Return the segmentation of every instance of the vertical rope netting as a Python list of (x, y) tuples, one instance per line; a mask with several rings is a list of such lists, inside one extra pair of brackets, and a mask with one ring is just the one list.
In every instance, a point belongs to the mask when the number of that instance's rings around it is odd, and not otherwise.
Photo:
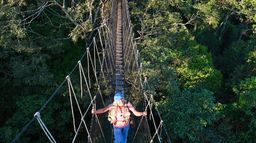
[(151, 140), (150, 139), (150, 143), (152, 143), (156, 135), (157, 135), (158, 139), (160, 143), (162, 142), (161, 139), (161, 138), (158, 133), (159, 130), (162, 126), (163, 121), (161, 120), (159, 125), (156, 130)]
[[(101, 124), (97, 115), (98, 114), (94, 114), (95, 117), (100, 129), (100, 131), (103, 137), (105, 143), (106, 143), (106, 139), (103, 131), (102, 128)], [(96, 104), (95, 102), (94, 107), (96, 110)]]
[[(156, 122), (154, 118), (154, 114), (152, 113), (152, 109), (150, 112), (151, 112), (150, 115), (151, 115), (151, 119), (152, 119), (155, 130), (157, 130), (157, 127)], [(157, 134), (159, 137), (158, 133), (157, 131)]]
[(124, 48), (124, 68), (126, 68), (128, 64), (127, 65), (127, 60), (126, 60), (128, 56), (128, 53), (127, 52), (129, 51), (131, 40), (132, 28), (131, 28), (128, 33), (126, 37), (128, 38), (125, 39)]
[(127, 69), (129, 69), (131, 63), (133, 58), (135, 57), (131, 54), (133, 54), (134, 46), (133, 47), (134, 43), (133, 45), (133, 40), (132, 40), (134, 36), (134, 34), (132, 34), (131, 39), (130, 43), (129, 41), (130, 45), (129, 43), (128, 47), (127, 51), (128, 49), (127, 54), (126, 62), (127, 61), (128, 61), (127, 65)]
[(87, 69), (88, 83), (89, 87), (91, 88), (90, 74), (90, 68), (89, 55), (88, 56), (89, 52), (89, 48), (87, 48), (86, 51), (87, 65)]
[[(157, 112), (159, 118), (162, 123), (162, 127), (167, 137), (168, 142), (171, 143), (170, 136), (169, 136), (164, 123), (162, 118), (160, 114), (158, 109), (157, 108), (156, 106), (155, 109)], [(156, 131), (156, 126), (152, 110), (153, 106), (152, 108), (152, 103), (150, 107), (149, 105), (150, 109), (150, 117), (151, 119), (149, 120), (152, 120)], [(148, 96), (146, 92), (144, 92), (144, 95), (149, 102), (152, 101), (153, 103), (154, 99), (153, 101), (153, 96), (154, 95), (150, 94), (149, 93), (150, 99), (148, 99)], [(161, 135), (162, 133), (159, 135), (157, 132), (157, 135), (160, 139), (161, 137)], [(162, 132), (162, 129), (161, 131)]]
[(130, 60), (129, 62), (130, 54), (130, 50), (132, 45), (133, 47), (133, 41), (132, 43), (133, 37), (132, 28), (130, 32), (131, 32), (131, 35), (130, 33), (128, 37), (127, 44), (125, 46), (124, 52), (125, 51), (124, 57), (125, 55), (124, 59), (125, 63), (124, 67), (129, 70), (129, 64)]
[[(139, 124), (136, 130), (135, 134), (133, 138), (132, 143), (134, 143), (135, 139), (135, 137), (136, 137), (140, 127), (142, 124), (142, 122), (144, 118), (144, 116), (142, 116), (140, 120)], [(146, 112), (149, 105), (149, 103), (148, 103), (145, 108), (145, 110)], [(146, 118), (146, 117), (145, 116), (145, 118)]]
[(81, 63), (80, 59), (78, 62), (79, 68), (79, 73), (80, 87), (80, 95), (82, 99), (83, 96), (83, 81), (82, 72), (80, 67)]
[(71, 109), (73, 123), (73, 127), (75, 134), (77, 132), (76, 125), (75, 117), (74, 113), (73, 104), (71, 87), (70, 83), (71, 85), (70, 81), (70, 77), (68, 76), (66, 77), (68, 85), (69, 96)]
[(79, 70), (80, 84), (81, 96), (82, 98), (83, 90), (83, 78), (87, 88), (87, 90), (89, 94), (90, 99), (92, 100), (92, 95), (91, 94), (89, 85), (87, 79), (85, 75), (84, 70), (82, 66), (80, 59), (78, 62)]
[[(102, 94), (100, 88), (98, 80), (97, 73), (95, 72), (97, 72), (95, 68), (97, 67), (94, 67), (92, 58), (90, 53), (88, 54), (89, 58), (90, 62), (91, 62), (93, 71), (94, 73), (95, 79), (97, 86), (98, 91), (100, 95), (103, 105), (105, 106), (105, 102), (104, 102)], [(87, 49), (88, 51), (90, 50), (88, 49)]]
[(151, 118), (153, 114), (152, 109), (153, 105), (152, 107), (152, 103), (148, 98), (145, 92), (143, 93), (144, 95), (144, 97), (146, 101), (149, 105), (149, 113), (150, 111), (149, 116), (150, 120), (152, 120), (152, 118)]
[[(99, 69), (101, 74), (103, 77), (103, 79), (105, 79), (105, 75), (103, 71), (103, 66), (104, 58), (103, 60), (104, 57), (101, 58), (100, 53), (98, 47), (96, 43), (95, 37), (94, 37), (95, 51), (96, 52), (95, 55), (94, 60), (96, 58), (96, 54), (98, 58), (97, 58), (99, 63), (100, 69)], [(102, 51), (103, 49), (102, 54), (104, 51), (102, 46)], [(96, 62), (95, 60), (95, 64), (96, 66)]]
[[(105, 48), (107, 48), (107, 45), (104, 46), (102, 41), (102, 37), (101, 34), (100, 29), (98, 29), (98, 33), (100, 42), (102, 48), (103, 58), (102, 62), (102, 66), (105, 65), (106, 65), (106, 70), (108, 74), (109, 72), (108, 62), (106, 60), (106, 56), (105, 52), (106, 52)], [(103, 73), (103, 68), (105, 67), (101, 67)]]
[[(112, 74), (113, 72), (113, 68), (112, 70), (113, 66), (112, 68), (112, 61), (113, 63), (112, 58), (110, 52), (112, 46), (109, 41), (106, 35), (107, 35), (106, 31), (104, 30), (106, 26), (105, 24), (101, 29), (100, 31), (99, 29), (99, 34), (101, 38), (100, 39), (104, 41), (105, 47), (104, 46), (106, 54), (106, 58), (107, 64), (106, 64), (109, 68), (110, 66), (111, 72)], [(100, 32), (101, 31), (103, 32)]]
[[(126, 48), (126, 54), (125, 52), (126, 59), (125, 60), (128, 61), (127, 59), (128, 59), (130, 54), (130, 50), (133, 45), (132, 42), (133, 44), (133, 33), (134, 35), (132, 28), (132, 26), (129, 31), (128, 38), (125, 46)], [(126, 66), (128, 66), (128, 63), (126, 63)]]
[[(150, 96), (150, 100), (148, 97), (147, 93), (145, 92), (143, 92), (144, 98), (147, 102), (149, 106), (148, 105), (150, 113), (149, 117), (151, 121), (152, 119), (154, 126), (155, 130), (158, 131), (160, 130), (155, 128), (157, 127), (156, 126), (154, 118), (153, 111), (152, 113), (153, 104), (150, 103), (153, 103), (154, 99), (153, 101), (153, 96), (152, 94), (148, 95)], [(157, 108), (156, 106), (155, 109), (157, 111), (158, 117), (159, 117), (161, 122), (160, 125), (161, 123), (161, 128), (163, 128), (163, 130), (162, 129), (159, 135), (158, 132), (154, 133), (158, 136), (158, 140), (161, 142), (162, 131), (164, 130), (165, 133), (167, 137), (168, 142), (171, 143), (171, 141), (166, 129), (165, 128), (164, 124), (158, 109)], [(145, 76), (143, 83), (142, 82), (141, 76), (140, 75), (140, 80), (142, 88), (143, 89), (145, 89), (145, 86), (149, 86), (147, 82), (147, 78)], [(140, 70), (142, 70), (142, 63), (141, 66)]]
[[(162, 126), (165, 134), (166, 134), (168, 142), (171, 143), (171, 139), (166, 129), (164, 122), (162, 122)], [(148, 96), (146, 92), (144, 92), (144, 95), (146, 99), (150, 102), (150, 101), (154, 102), (153, 95), (149, 93), (150, 100), (149, 98), (148, 100)], [(143, 83), (143, 88), (145, 89), (147, 85), (148, 87), (149, 88), (150, 88), (147, 81), (147, 79), (145, 76)], [(151, 104), (150, 109), (150, 115), (151, 113), (150, 118), (150, 120), (153, 120), (154, 117), (152, 112), (153, 104)], [(157, 106), (155, 106), (155, 110), (157, 111), (157, 114), (161, 121), (163, 121), (163, 120), (159, 111), (157, 108)]]
[[(129, 52), (128, 50), (128, 56), (126, 60), (128, 61), (127, 65), (128, 63), (127, 68), (129, 69), (133, 69), (129, 67), (131, 67), (133, 62), (134, 62), (134, 56), (135, 58), (134, 54), (135, 55), (137, 51), (137, 49), (135, 49), (135, 46), (133, 41), (131, 41), (130, 44), (131, 44), (129, 50), (128, 48)], [(133, 33), (132, 38), (133, 40), (134, 35)]]
[[(108, 46), (104, 40), (105, 45), (103, 45), (103, 41), (102, 43), (104, 36), (103, 38), (104, 33), (101, 34), (101, 29), (105, 26), (102, 26), (99, 30), (98, 28), (98, 33), (100, 41), (101, 46), (103, 51), (103, 65), (107, 65), (106, 66), (106, 70), (108, 74), (109, 72), (109, 63), (108, 58), (110, 57), (106, 56), (106, 53), (108, 49), (107, 50)], [(105, 60), (105, 64), (104, 63)]]
[(92, 97), (89, 85), (87, 79), (85, 75), (84, 70), (80, 61), (78, 61), (79, 71), (84, 80), (85, 83), (87, 88), (87, 91), (89, 94), (90, 99), (93, 100)]
[[(114, 50), (115, 51), (114, 41), (112, 40), (111, 41), (110, 47), (108, 47), (110, 56), (111, 65), (112, 73), (114, 73), (115, 65), (114, 67), (115, 63), (115, 57), (114, 52), (115, 54)], [(113, 34), (111, 34), (109, 27), (106, 27), (106, 31), (107, 39), (111, 39), (110, 37), (113, 37)]]
[[(93, 104), (95, 102), (96, 96), (94, 96), (94, 97), (91, 101), (85, 112), (81, 118), (81, 120), (77, 129), (79, 131), (83, 122), (84, 122), (84, 118)], [(89, 131), (87, 126), (84, 127), (86, 127), (86, 131), (88, 135), (88, 140), (89, 138), (90, 143), (92, 143), (92, 138)], [(78, 134), (78, 132), (76, 132), (75, 136), (73, 138), (72, 143), (74, 143)]]
[[(75, 94), (71, 81), (69, 80), (70, 78), (69, 77), (67, 78), (68, 80), (69, 86), (74, 96), (77, 106), (78, 107), (81, 118), (82, 119), (83, 119), (83, 115), (81, 111), (80, 107)], [(96, 119), (100, 128), (101, 132), (105, 142), (106, 142), (105, 139), (104, 132), (103, 134), (102, 127), (101, 126), (98, 118), (96, 114)], [(78, 131), (78, 129), (76, 129), (75, 122), (73, 121), (74, 128), (76, 135)], [(84, 120), (82, 120), (83, 124), (84, 122), (85, 128), (87, 128), (87, 126)], [(72, 97), (72, 94), (71, 95)], [(71, 100), (72, 102), (72, 99)]]
[(34, 116), (37, 120), (42, 129), (47, 137), (50, 141), (52, 143), (56, 143), (55, 139), (54, 138), (50, 132), (47, 128), (43, 121), (41, 119), (40, 112), (36, 112), (34, 115)]
[[(96, 45), (95, 37), (93, 37), (93, 65), (95, 66), (93, 66), (96, 72), (97, 67), (96, 58), (96, 49), (97, 43)], [(99, 57), (98, 56), (98, 58), (99, 58)]]
[[(69, 93), (70, 97), (72, 97), (72, 93), (74, 98), (78, 109), (81, 117), (83, 119), (82, 116), (83, 118), (83, 116), (80, 105), (79, 105), (76, 95), (74, 91), (74, 89), (69, 76), (67, 76), (68, 83), (69, 89)], [(74, 112), (73, 109), (72, 98), (70, 98), (71, 108), (72, 110), (73, 124), (75, 132), (76, 133), (79, 131), (76, 129), (75, 118), (73, 112)], [(87, 128), (87, 126), (84, 120), (83, 120), (82, 120), (84, 124), (85, 128)], [(91, 100), (93, 100), (92, 98)]]
[[(170, 136), (169, 136), (164, 123), (163, 122), (163, 126), (162, 124), (165, 134), (167, 135), (168, 142), (171, 143)], [(161, 121), (163, 121), (158, 109), (157, 108), (156, 106), (156, 110)]]
[[(139, 80), (141, 79), (142, 69), (142, 63), (140, 63), (141, 67), (136, 69), (137, 74), (136, 75), (135, 80), (134, 78), (134, 83), (137, 83), (138, 78)], [(138, 59), (140, 58), (135, 58), (134, 64), (135, 63), (139, 63)], [(143, 89), (141, 85), (140, 81), (139, 82), (141, 89)], [(133, 71), (135, 71), (135, 69), (130, 70)], [(135, 57), (139, 57), (137, 56), (135, 55)], [(138, 53), (138, 52), (137, 51), (137, 53)]]
[(115, 62), (114, 64), (115, 58), (115, 53), (112, 51), (115, 51), (115, 39), (114, 38), (115, 34), (113, 34), (113, 30), (112, 32), (108, 26), (105, 26), (105, 28), (106, 38), (110, 41), (110, 45), (109, 43), (110, 47), (109, 47), (110, 51), (112, 60), (112, 67), (114, 67), (114, 66)]
[[(101, 67), (101, 71), (104, 75), (104, 79), (106, 79), (105, 75), (104, 72), (105, 74), (104, 69), (104, 65), (108, 64), (107, 63), (105, 53), (105, 49), (102, 49), (102, 54), (103, 58)], [(108, 74), (109, 70), (107, 65), (106, 68), (108, 70), (106, 70)]]
[[(131, 36), (133, 32), (133, 30), (131, 26), (129, 26), (128, 29), (127, 31), (126, 29), (125, 38), (124, 46), (129, 48), (128, 45), (131, 41)], [(125, 55), (127, 53), (125, 50)], [(127, 48), (126, 47), (126, 49), (127, 49)]]
[[(126, 29), (125, 38), (124, 46), (128, 48), (124, 48), (126, 49), (129, 48), (128, 45), (131, 41), (131, 36), (133, 32), (132, 30), (133, 30), (131, 26), (130, 24), (127, 31)], [(126, 50), (125, 53), (126, 55)]]
[(137, 45), (138, 44), (134, 43), (133, 50), (134, 54), (135, 62), (133, 62), (133, 64), (131, 68), (132, 70), (140, 68), (139, 65), (139, 59), (140, 61), (139, 57), (140, 59), (140, 54), (138, 48), (137, 50)]

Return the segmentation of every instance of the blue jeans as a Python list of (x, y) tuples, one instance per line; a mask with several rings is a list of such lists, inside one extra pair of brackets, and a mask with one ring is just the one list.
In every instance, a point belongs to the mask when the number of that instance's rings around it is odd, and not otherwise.
[(115, 127), (113, 125), (114, 133), (114, 143), (126, 143), (129, 129), (130, 125), (128, 125), (126, 126), (121, 128)]

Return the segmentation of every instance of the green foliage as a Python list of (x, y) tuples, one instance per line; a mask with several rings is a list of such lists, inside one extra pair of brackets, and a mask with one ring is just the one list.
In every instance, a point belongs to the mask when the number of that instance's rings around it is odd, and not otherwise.
[(239, 85), (235, 88), (234, 87), (234, 91), (238, 96), (239, 94), (239, 102), (238, 100), (239, 105), (243, 107), (243, 108), (247, 108), (251, 109), (256, 107), (256, 77), (254, 76), (252, 77), (251, 77), (241, 81)]
[[(24, 86), (24, 85), (31, 86), (46, 86), (51, 82), (52, 76), (52, 74), (48, 72), (48, 67), (45, 62), (46, 62), (46, 55), (35, 55), (37, 54), (33, 55), (30, 58), (26, 60), (22, 60), (21, 57), (19, 57), (13, 58), (13, 59), (10, 63), (12, 73), (12, 77), (16, 80), (14, 85), (15, 87), (15, 84), (19, 86), (21, 85)], [(33, 75), (30, 74), (33, 73)]]
[[(214, 143), (218, 142), (233, 143), (254, 142), (256, 125), (255, 111), (256, 105), (256, 40), (255, 36), (256, 30), (256, 17), (255, 12), (256, 0), (139, 0), (131, 0), (129, 4), (136, 37), (138, 41), (143, 65), (143, 76), (147, 77), (149, 85), (145, 88), (152, 93), (161, 112), (169, 133), (174, 142), (207, 142)], [(0, 142), (10, 142), (14, 136), (42, 105), (55, 88), (57, 83), (63, 79), (77, 61), (82, 54), (89, 34), (94, 31), (95, 25), (94, 20), (98, 24), (98, 19), (94, 19), (95, 8), (99, 5), (100, 1), (78, 1), (72, 6), (69, 0), (63, 5), (57, 1), (45, 2), (47, 1), (15, 0), (5, 0), (0, 3), (0, 76), (1, 104), (0, 115), (5, 115), (0, 118)], [(65, 95), (58, 95), (57, 99), (47, 107), (42, 114), (42, 119), (50, 130), (63, 142), (69, 142), (73, 134), (69, 133), (72, 129), (70, 108)], [(47, 142), (38, 124), (34, 124), (21, 138), (20, 142)], [(108, 80), (101, 84), (105, 87), (103, 94), (109, 94), (112, 90)], [(89, 102), (84, 98), (79, 100), (85, 108)], [(111, 7), (107, 4), (105, 11), (101, 15), (106, 16)], [(138, 95), (136, 87), (129, 92), (133, 96)], [(45, 7), (41, 6), (45, 4), (50, 4)]]
[(198, 142), (204, 140), (208, 140), (201, 136), (206, 131), (206, 127), (210, 126), (215, 120), (216, 110), (214, 102), (213, 93), (209, 91), (205, 90), (191, 91), (187, 90), (182, 92), (174, 94), (169, 93), (172, 95), (165, 100), (159, 103), (159, 107), (162, 114), (164, 120), (169, 121), (168, 127), (173, 138), (176, 139), (181, 138), (189, 141), (190, 142)]
[(208, 52), (206, 48), (192, 41), (187, 43), (189, 44), (188, 48), (184, 48), (184, 53), (181, 57), (181, 59), (184, 59), (181, 63), (177, 68), (177, 72), (181, 77), (181, 82), (184, 83), (184, 86), (190, 88), (199, 87), (203, 87), (212, 91), (216, 91), (220, 88), (221, 84), (221, 76), (220, 72), (215, 69), (214, 68), (212, 63), (211, 56)]
[[(253, 80), (255, 76), (255, 43), (255, 23), (253, 20), (256, 14), (252, 14), (255, 1), (217, 1), (213, 0), (201, 1), (152, 1), (130, 2), (132, 9), (132, 17), (135, 23), (135, 29), (139, 32), (140, 48), (142, 56), (144, 75), (148, 77), (148, 81), (151, 86), (147, 89), (155, 93), (154, 97), (158, 104), (170, 134), (176, 142), (252, 142), (254, 125), (255, 119), (251, 116), (255, 114), (254, 101), (254, 89), (245, 91), (243, 87), (254, 86)], [(236, 106), (231, 108), (225, 101), (228, 101), (240, 106), (249, 107), (242, 110)], [(242, 114), (246, 114), (242, 121), (235, 119)]]
[[(10, 0), (2, 1), (0, 5), (0, 26), (2, 27), (0, 31), (0, 81), (1, 97), (0, 106), (1, 104), (0, 115), (6, 115), (0, 118), (0, 142), (10, 142), (23, 126), (28, 121), (33, 118), (33, 114), (42, 106), (55, 89), (58, 84), (63, 80), (67, 73), (71, 70), (83, 53), (84, 44), (87, 37), (86, 35), (93, 27), (91, 21), (95, 19), (88, 20), (90, 8), (86, 8), (88, 2), (82, 2), (74, 6), (72, 11), (68, 11), (59, 6), (57, 1), (48, 2), (44, 1)], [(42, 119), (48, 128), (58, 136), (57, 140), (68, 142), (73, 135), (70, 132), (71, 115), (67, 98), (63, 99), (57, 99), (54, 103), (50, 103), (48, 108), (42, 114)], [(34, 122), (31, 127), (21, 136), (19, 142), (48, 142), (37, 122)], [(77, 38), (75, 45), (69, 36), (76, 27), (76, 25), (81, 28), (75, 33)], [(83, 99), (83, 106), (89, 103)], [(57, 95), (62, 97), (64, 95)]]
[(85, 37), (86, 36), (82, 33), (87, 32), (88, 32), (92, 30), (92, 25), (91, 21), (88, 20), (88, 21), (83, 22), (82, 24), (77, 26), (71, 31), (70, 35), (69, 35), (74, 42), (77, 42), (78, 40), (78, 38), (80, 38), (84, 39)]

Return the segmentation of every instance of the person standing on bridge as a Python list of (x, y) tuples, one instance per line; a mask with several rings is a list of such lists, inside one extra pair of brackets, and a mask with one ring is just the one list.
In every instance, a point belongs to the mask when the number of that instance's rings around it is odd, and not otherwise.
[(111, 104), (103, 108), (97, 110), (94, 108), (91, 110), (92, 114), (101, 114), (106, 112), (109, 111), (108, 119), (113, 126), (114, 134), (114, 143), (126, 143), (129, 129), (130, 125), (130, 111), (136, 116), (146, 116), (147, 114), (147, 112), (146, 111), (142, 112), (137, 111), (129, 101), (127, 104), (121, 92), (117, 92), (114, 97), (114, 102)]

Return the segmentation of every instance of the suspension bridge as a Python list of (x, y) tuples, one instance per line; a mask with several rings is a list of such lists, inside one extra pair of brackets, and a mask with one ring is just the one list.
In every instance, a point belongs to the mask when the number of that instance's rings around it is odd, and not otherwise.
[[(51, 143), (61, 142), (59, 137), (54, 136), (53, 129), (47, 127), (47, 122), (44, 122), (44, 116), (43, 112), (50, 102), (54, 102), (56, 100), (56, 96), (60, 96), (62, 94), (67, 94), (66, 99), (70, 103), (71, 117), (65, 117), (68, 118), (72, 118), (72, 139), (69, 140), (73, 143), (81, 141), (81, 135), (83, 138), (83, 142), (94, 143), (108, 143), (113, 142), (113, 135), (112, 126), (108, 121), (106, 115), (92, 115), (90, 112), (93, 107), (100, 108), (112, 102), (113, 102), (113, 97), (116, 92), (122, 92), (127, 100), (132, 102), (140, 111), (145, 110), (149, 113), (146, 117), (132, 117), (132, 127), (129, 132), (128, 141), (130, 143), (159, 143), (172, 143), (167, 132), (163, 121), (159, 112), (154, 104), (153, 96), (147, 91), (148, 87), (147, 78), (143, 77), (142, 72), (142, 65), (140, 61), (140, 56), (134, 36), (132, 26), (130, 19), (128, 4), (128, 0), (110, 0), (105, 2), (111, 7), (107, 12), (102, 10), (102, 15), (109, 15), (102, 18), (102, 23), (97, 29), (91, 41), (86, 50), (71, 72), (66, 77), (63, 81), (39, 110), (35, 113), (33, 118), (22, 128), (12, 141), (12, 143), (18, 142), (20, 137), (31, 127), (32, 123), (37, 122), (45, 136)], [(82, 103), (87, 99), (87, 104)]]

